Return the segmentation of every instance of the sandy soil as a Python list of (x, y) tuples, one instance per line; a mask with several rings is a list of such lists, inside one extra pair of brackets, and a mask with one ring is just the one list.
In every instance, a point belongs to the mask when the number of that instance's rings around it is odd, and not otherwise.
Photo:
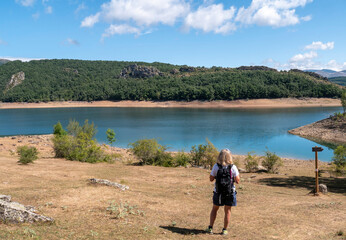
[(52, 108), (75, 107), (140, 107), (149, 108), (153, 107), (158, 108), (281, 108), (304, 107), (318, 107), (337, 106), (341, 106), (340, 99), (316, 98), (304, 98), (300, 99), (292, 98), (283, 98), (281, 99), (265, 99), (247, 100), (225, 101), (196, 101), (188, 102), (166, 101), (162, 102), (152, 101), (104, 101), (82, 102), (76, 102), (72, 101), (64, 102), (31, 103), (0, 103), (0, 109), (25, 108)]
[[(51, 135), (41, 136), (20, 136), (0, 138), (0, 194), (11, 195), (13, 200), (36, 207), (40, 214), (55, 218), (55, 223), (51, 225), (39, 224), (0, 224), (0, 239), (155, 239), (235, 239), (239, 240), (274, 239), (314, 239), (345, 239), (346, 199), (346, 178), (334, 178), (325, 173), (319, 181), (328, 186), (329, 194), (316, 197), (309, 194), (314, 184), (314, 162), (290, 159), (285, 159), (279, 174), (241, 173), (241, 182), (237, 187), (237, 196), (238, 206), (233, 208), (229, 236), (207, 235), (203, 231), (208, 224), (213, 184), (208, 181), (209, 170), (198, 168), (168, 168), (149, 166), (135, 166), (131, 164), (131, 155), (124, 149), (111, 149), (123, 154), (122, 159), (113, 164), (104, 163), (92, 164), (76, 162), (53, 158)], [(40, 152), (40, 157), (34, 164), (22, 165), (17, 164), (18, 157), (10, 153), (20, 145), (36, 146)], [(118, 204), (126, 202), (137, 209), (144, 212), (145, 216), (133, 214), (117, 220), (106, 210), (111, 202)], [(131, 188), (125, 191), (105, 186), (96, 186), (88, 184), (88, 178), (101, 178), (127, 185)], [(221, 232), (224, 212), (220, 210), (214, 228), (215, 233)], [(236, 160), (243, 166), (243, 156), (235, 156)], [(325, 163), (320, 163), (323, 169), (329, 166)], [(337, 236), (340, 232), (344, 236)]]

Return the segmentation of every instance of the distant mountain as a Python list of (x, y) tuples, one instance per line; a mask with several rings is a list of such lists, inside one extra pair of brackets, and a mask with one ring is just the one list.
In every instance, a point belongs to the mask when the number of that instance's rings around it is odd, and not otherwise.
[(10, 61), (11, 60), (4, 59), (0, 59), (0, 65), (2, 65)]
[(341, 72), (331, 70), (329, 69), (324, 69), (320, 70), (305, 70), (305, 72), (313, 72), (318, 74), (324, 77), (330, 78), (341, 77), (346, 77), (346, 70), (340, 71)]

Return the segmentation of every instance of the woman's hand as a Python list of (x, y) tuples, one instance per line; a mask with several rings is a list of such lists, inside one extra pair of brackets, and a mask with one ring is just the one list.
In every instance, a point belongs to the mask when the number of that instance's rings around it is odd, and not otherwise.
[(210, 176), (210, 182), (214, 181), (215, 179), (215, 177), (211, 175)]

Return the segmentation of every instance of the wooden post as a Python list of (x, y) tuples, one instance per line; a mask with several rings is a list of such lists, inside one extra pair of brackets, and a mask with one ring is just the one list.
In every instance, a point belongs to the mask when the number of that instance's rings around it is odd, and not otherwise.
[(322, 147), (318, 147), (316, 146), (312, 148), (312, 151), (315, 152), (315, 179), (316, 183), (315, 190), (315, 195), (318, 196), (319, 194), (319, 189), (318, 172), (318, 152), (324, 151)]
[(319, 185), (318, 181), (319, 183), (318, 179), (319, 181), (318, 176), (318, 153), (316, 150), (315, 155), (315, 181), (316, 183), (315, 188), (316, 186), (315, 195), (317, 195), (318, 197), (319, 193)]

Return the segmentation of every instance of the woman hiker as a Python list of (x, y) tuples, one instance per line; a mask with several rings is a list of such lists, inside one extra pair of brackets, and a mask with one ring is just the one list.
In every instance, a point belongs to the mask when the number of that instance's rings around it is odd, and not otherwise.
[(231, 153), (229, 149), (224, 149), (220, 151), (216, 164), (214, 165), (210, 174), (210, 182), (216, 180), (213, 195), (213, 206), (210, 215), (210, 223), (206, 231), (211, 234), (213, 233), (213, 227), (217, 214), (217, 212), (220, 206), (224, 206), (225, 215), (224, 218), (224, 226), (222, 230), (222, 235), (227, 235), (228, 233), (227, 228), (229, 224), (231, 215), (231, 207), (237, 205), (236, 197), (236, 193), (235, 189), (234, 182), (239, 184), (240, 180), (239, 172), (236, 166), (232, 164), (233, 162)]

